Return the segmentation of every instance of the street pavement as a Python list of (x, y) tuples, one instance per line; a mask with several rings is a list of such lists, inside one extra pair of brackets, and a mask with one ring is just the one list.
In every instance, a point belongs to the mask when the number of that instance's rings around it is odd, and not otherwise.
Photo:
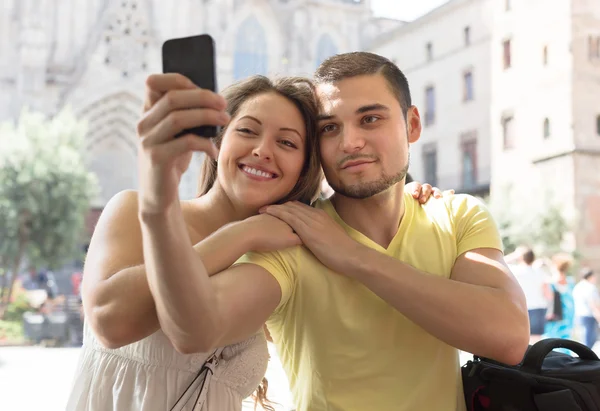
[[(35, 410), (54, 411), (64, 411), (71, 385), (80, 350), (79, 348), (8, 347), (0, 347), (0, 410), (5, 411), (31, 411)], [(275, 402), (274, 406), (277, 411), (288, 411), (293, 409), (291, 397), (288, 387), (288, 382), (277, 356), (273, 345), (269, 344), (271, 358), (266, 376), (269, 381), (268, 398)], [(254, 401), (247, 400), (244, 404), (244, 411), (254, 410)], [(466, 353), (461, 353), (461, 365), (472, 357)], [(596, 352), (600, 352), (600, 343), (594, 347)]]
[[(35, 410), (54, 411), (64, 411), (81, 348), (10, 347), (0, 347), (0, 411), (31, 411)], [(275, 411), (288, 411), (293, 409), (287, 379), (278, 360), (274, 347), (269, 343), (271, 358), (266, 376), (269, 382), (268, 397), (274, 404)], [(244, 404), (244, 411), (254, 410), (254, 400), (246, 400)]]

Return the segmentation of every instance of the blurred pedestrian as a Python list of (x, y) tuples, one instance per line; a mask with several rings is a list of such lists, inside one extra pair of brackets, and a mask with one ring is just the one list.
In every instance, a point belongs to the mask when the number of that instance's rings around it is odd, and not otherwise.
[(530, 324), (530, 343), (533, 344), (541, 339), (545, 329), (548, 306), (553, 294), (549, 284), (550, 279), (541, 268), (533, 267), (535, 259), (535, 255), (532, 249), (526, 246), (519, 246), (515, 252), (506, 256), (506, 260), (513, 274), (516, 278), (524, 292), (526, 298)]
[(574, 287), (573, 294), (575, 309), (575, 315), (577, 323), (582, 327), (583, 335), (583, 343), (592, 349), (597, 339), (598, 329), (598, 319), (600, 319), (600, 294), (596, 284), (597, 278), (594, 272), (589, 268), (582, 269), (582, 280)]

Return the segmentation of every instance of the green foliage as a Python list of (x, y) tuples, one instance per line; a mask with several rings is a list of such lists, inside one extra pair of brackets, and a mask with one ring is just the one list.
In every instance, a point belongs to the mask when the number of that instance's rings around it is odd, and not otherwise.
[(5, 341), (16, 342), (20, 342), (25, 339), (24, 335), (23, 326), (21, 321), (8, 321), (0, 320), (0, 342)]
[(534, 248), (538, 254), (548, 256), (563, 251), (563, 245), (565, 234), (571, 230), (571, 225), (561, 208), (552, 198), (550, 194), (543, 195), (532, 193), (526, 198), (520, 198), (511, 188), (506, 188), (494, 198), (485, 200), (498, 224), (505, 249), (505, 254), (511, 253), (521, 244), (528, 245)]
[(97, 188), (95, 177), (88, 170), (84, 162), (83, 152), (86, 124), (76, 119), (70, 110), (66, 109), (51, 119), (37, 113), (23, 111), (16, 125), (9, 123), (0, 125), (0, 212), (0, 226), (4, 227), (0, 235), (0, 257), (5, 263), (12, 263), (17, 257), (20, 241), (24, 241), (24, 256), (32, 266), (46, 266), (56, 268), (78, 255), (78, 247), (84, 227), (84, 219)]
[(16, 295), (12, 302), (9, 303), (4, 314), (4, 319), (7, 321), (21, 321), (23, 317), (23, 313), (27, 311), (31, 311), (32, 307), (30, 306), (25, 293), (21, 292), (17, 295)]

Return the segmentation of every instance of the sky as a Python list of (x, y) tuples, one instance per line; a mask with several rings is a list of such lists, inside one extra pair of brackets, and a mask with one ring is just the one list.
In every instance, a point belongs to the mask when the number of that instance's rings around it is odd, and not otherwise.
[(411, 21), (425, 14), (431, 10), (447, 2), (449, 0), (371, 0), (371, 6), (376, 16), (394, 18), (405, 21)]

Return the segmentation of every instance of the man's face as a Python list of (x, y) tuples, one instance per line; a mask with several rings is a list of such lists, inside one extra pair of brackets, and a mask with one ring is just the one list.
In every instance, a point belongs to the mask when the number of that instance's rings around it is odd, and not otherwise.
[(322, 109), (319, 122), (321, 159), (325, 176), (330, 186), (339, 194), (353, 198), (368, 198), (386, 190), (405, 178), (409, 162), (409, 154), (408, 145), (417, 141), (420, 136), (421, 126), (418, 110), (414, 107), (410, 108), (405, 121), (400, 104), (382, 75), (365, 75), (345, 79), (333, 84), (319, 84), (318, 91)]

